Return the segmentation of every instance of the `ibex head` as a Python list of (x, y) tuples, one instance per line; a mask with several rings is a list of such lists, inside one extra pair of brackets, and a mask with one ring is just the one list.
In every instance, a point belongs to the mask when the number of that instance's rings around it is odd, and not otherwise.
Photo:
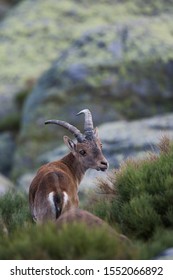
[(77, 144), (67, 136), (64, 136), (64, 142), (68, 147), (74, 156), (78, 161), (83, 169), (86, 170), (90, 168), (103, 171), (107, 170), (108, 166), (108, 162), (107, 161), (103, 155), (102, 150), (102, 145), (98, 135), (98, 129), (93, 127), (93, 122), (91, 112), (87, 109), (85, 109), (81, 111), (76, 115), (84, 114), (85, 118), (84, 127), (84, 133), (82, 133), (74, 126), (64, 121), (56, 120), (48, 120), (44, 123), (46, 124), (50, 124), (51, 123), (56, 124), (62, 126), (67, 129), (74, 135), (77, 140)]

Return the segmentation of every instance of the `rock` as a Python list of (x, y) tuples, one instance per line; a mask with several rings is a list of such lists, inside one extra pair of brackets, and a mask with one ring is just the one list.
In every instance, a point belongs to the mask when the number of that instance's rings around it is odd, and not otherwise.
[(61, 158), (70, 151), (68, 150), (67, 146), (63, 145), (58, 148), (57, 148), (52, 151), (48, 151), (50, 152), (45, 153), (38, 157), (39, 164), (42, 165), (52, 161), (54, 161)]
[(169, 248), (165, 250), (158, 255), (155, 259), (158, 260), (173, 260), (173, 248)]
[(0, 196), (4, 195), (5, 193), (13, 189), (14, 187), (13, 183), (8, 179), (1, 174), (0, 175)]
[(108, 123), (104, 124), (99, 127), (99, 134), (103, 144), (103, 148), (110, 163), (111, 167), (118, 167), (121, 163), (121, 162), (129, 157), (143, 157), (148, 151), (158, 152), (157, 145), (161, 139), (163, 135), (167, 135), (171, 139), (173, 140), (173, 127), (172, 122), (173, 118), (173, 114), (162, 115), (151, 118), (134, 121), (124, 121)]
[(21, 191), (23, 191), (27, 193), (29, 192), (29, 188), (32, 181), (35, 175), (35, 173), (26, 173), (24, 174), (20, 177), (18, 178), (17, 183), (17, 188)]
[[(80, 123), (78, 119), (74, 118), (74, 113), (81, 109), (81, 104), (85, 104), (85, 107), (89, 107), (95, 114), (96, 122), (100, 123), (117, 119), (124, 117), (126, 118), (143, 117), (157, 112), (160, 113), (169, 110), (170, 101), (173, 100), (172, 87), (172, 75), (173, 71), (172, 62), (172, 52), (171, 54), (173, 40), (168, 42), (162, 43), (162, 38), (157, 37), (153, 44), (153, 36), (156, 28), (160, 23), (161, 18), (149, 19), (130, 20), (128, 23), (120, 23), (116, 26), (112, 25), (89, 31), (74, 43), (54, 64), (51, 69), (46, 72), (39, 81), (25, 104), (23, 118), (23, 126), (27, 125), (27, 131), (33, 121), (38, 122), (43, 117), (47, 118), (55, 114), (64, 117), (69, 113), (69, 118), (77, 124)], [(165, 31), (170, 39), (171, 34), (171, 30), (165, 25)], [(166, 18), (168, 26), (170, 19)], [(97, 106), (104, 102), (104, 106)], [(44, 109), (39, 108), (44, 104)], [(100, 42), (102, 42), (102, 48), (100, 48)], [(153, 62), (153, 53), (155, 54)]]
[[(115, 120), (136, 118), (149, 116), (155, 114), (160, 114), (171, 109), (173, 98), (172, 89), (173, 85), (172, 78), (173, 69), (171, 65), (172, 57), (172, 49), (173, 39), (171, 32), (170, 18), (168, 16), (165, 20), (164, 29), (170, 41), (164, 41), (159, 35), (152, 41), (157, 28), (163, 23), (163, 18), (130, 20), (129, 22), (108, 26), (89, 31), (74, 43), (74, 45), (67, 50), (39, 80), (38, 83), (29, 96), (24, 106), (20, 139), (21, 143), (25, 143), (27, 152), (33, 157), (33, 151), (30, 150), (31, 142), (39, 140), (38, 148), (36, 151), (36, 155), (42, 154), (46, 146), (47, 138), (52, 148), (55, 147), (55, 139), (63, 136), (64, 130), (53, 127), (44, 128), (44, 120), (51, 118), (60, 118), (70, 122), (82, 129), (81, 118), (75, 114), (83, 108), (88, 108), (93, 112), (93, 116), (96, 124)], [(100, 42), (104, 42), (104, 46), (100, 47)], [(118, 46), (116, 42), (120, 42)]]
[(10, 172), (13, 164), (13, 159), (15, 148), (15, 144), (14, 139), (11, 133), (5, 132), (7, 133), (1, 133), (0, 136), (0, 173), (2, 173), (5, 175), (9, 175)]
[(170, 3), (165, 7), (163, 0), (159, 0), (156, 4), (148, 4), (146, 8), (142, 1), (114, 1), (110, 0), (96, 1), (89, 1), (89, 10), (84, 2), (47, 0), (26, 0), (17, 5), (0, 24), (0, 59), (1, 63), (0, 78), (1, 82), (0, 89), (0, 100), (5, 97), (4, 106), (0, 108), (0, 123), (11, 110), (14, 115), (22, 110), (18, 104), (28, 96), (23, 108), (22, 123), (14, 164), (14, 178), (39, 166), (35, 159), (44, 152), (56, 147), (56, 139), (61, 139), (64, 130), (52, 127), (44, 128), (44, 120), (52, 117), (61, 118), (83, 128), (81, 118), (75, 116), (76, 112), (87, 107), (93, 112), (95, 124), (123, 119), (133, 119), (163, 113), (171, 110), (173, 97), (172, 90), (173, 57), (172, 52), (173, 39), (172, 17), (173, 9)]
[[(80, 37), (83, 33), (93, 28), (93, 29), (115, 22), (116, 16), (119, 16), (119, 12), (116, 8), (116, 2), (109, 0), (111, 5), (108, 5), (106, 0), (102, 1), (90, 2), (88, 9), (83, 1), (77, 2), (74, 0), (70, 1), (42, 0), (25, 0), (15, 6), (10, 10), (5, 18), (0, 22), (0, 59), (1, 63), (0, 74), (0, 103), (1, 97), (5, 99), (4, 106), (0, 108), (0, 123), (6, 116), (6, 109), (8, 112), (13, 111), (15, 115), (19, 109), (17, 103), (21, 95), (27, 95), (37, 80), (43, 72), (49, 68), (54, 60), (71, 45), (73, 41)], [(73, 66), (69, 72), (70, 75), (79, 77), (80, 69)], [(125, 15), (134, 14), (128, 4), (124, 9)], [(104, 42), (98, 42), (99, 48), (104, 45)], [(12, 4), (20, 1), (10, 1)], [(115, 9), (112, 9), (112, 4), (115, 5)]]

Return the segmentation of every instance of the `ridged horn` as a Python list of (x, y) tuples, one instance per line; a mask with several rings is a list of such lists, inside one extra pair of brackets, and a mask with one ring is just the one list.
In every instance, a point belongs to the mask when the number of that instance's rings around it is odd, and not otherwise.
[(78, 141), (78, 142), (82, 142), (84, 139), (84, 137), (82, 133), (74, 126), (64, 121), (58, 120), (49, 120), (45, 121), (45, 124), (54, 124), (59, 125), (67, 129), (75, 136)]
[(77, 115), (83, 114), (85, 115), (84, 130), (86, 136), (88, 136), (93, 137), (94, 133), (94, 129), (93, 124), (92, 116), (91, 112), (87, 109), (83, 109), (85, 110), (81, 110)]

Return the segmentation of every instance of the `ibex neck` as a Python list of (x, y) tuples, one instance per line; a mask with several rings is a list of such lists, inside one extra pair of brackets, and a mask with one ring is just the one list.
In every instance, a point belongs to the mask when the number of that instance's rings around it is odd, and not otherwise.
[(69, 152), (69, 154), (64, 157), (63, 157), (61, 161), (71, 170), (71, 172), (75, 178), (76, 180), (77, 178), (77, 184), (79, 185), (86, 171), (81, 165), (78, 161), (71, 152), (70, 154)]

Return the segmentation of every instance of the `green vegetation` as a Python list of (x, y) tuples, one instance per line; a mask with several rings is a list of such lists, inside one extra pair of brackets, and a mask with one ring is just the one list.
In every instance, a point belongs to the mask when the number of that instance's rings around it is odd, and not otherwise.
[(16, 229), (25, 228), (25, 227), (31, 220), (29, 213), (27, 197), (24, 194), (20, 193), (14, 193), (10, 192), (5, 195), (1, 197), (0, 198), (0, 235), (5, 235), (3, 234), (11, 235)]
[(18, 132), (20, 128), (21, 117), (21, 113), (19, 112), (20, 113), (15, 112), (17, 113), (12, 113), (5, 117), (1, 120), (0, 121), (0, 132), (7, 131)]
[(44, 226), (31, 225), (26, 229), (22, 229), (15, 232), (10, 238), (6, 237), (5, 239), (0, 237), (0, 259), (131, 259), (137, 257), (137, 248), (132, 252), (130, 246), (124, 243), (120, 243), (118, 239), (112, 237), (110, 238), (106, 231), (96, 229), (90, 230), (83, 225), (73, 225), (66, 227), (59, 231), (54, 224), (48, 224)]
[(29, 212), (27, 199), (26, 195), (18, 193), (8, 193), (0, 199), (0, 259), (152, 259), (163, 250), (169, 247), (173, 246), (173, 209), (172, 205), (173, 197), (173, 144), (165, 136), (159, 144), (160, 154), (149, 154), (144, 160), (135, 160), (129, 159), (117, 170), (111, 174), (106, 181), (101, 180), (97, 183), (100, 195), (96, 194), (92, 194), (88, 204), (84, 207), (108, 222), (113, 227), (127, 236), (132, 242), (121, 241), (115, 236), (111, 235), (103, 229), (89, 229), (83, 224), (66, 225), (60, 230), (57, 229), (55, 224), (35, 225), (31, 220)]
[[(173, 196), (173, 144), (164, 136), (159, 146), (160, 151), (160, 155), (150, 154), (143, 160), (135, 160), (129, 159), (117, 170), (108, 178), (108, 181), (100, 181), (98, 185), (100, 191), (104, 194), (104, 198), (100, 200), (94, 205), (93, 210), (96, 215), (100, 215), (110, 223), (115, 224), (117, 223), (121, 231), (131, 239), (146, 241), (150, 243), (154, 239), (158, 246), (159, 240), (156, 241), (156, 235), (158, 238), (158, 232), (162, 232), (162, 238), (159, 245), (169, 243), (169, 246), (173, 246), (173, 239), (170, 237), (173, 233), (173, 208), (172, 204)], [(167, 242), (165, 243), (166, 238), (163, 236), (169, 236)]]
[(20, 193), (8, 193), (0, 199), (0, 259), (106, 259), (132, 259), (138, 256), (138, 249), (134, 248), (131, 252), (131, 244), (124, 242), (121, 243), (117, 237), (110, 236), (105, 230), (95, 229), (89, 230), (84, 224), (78, 225), (76, 224), (64, 227), (59, 232), (54, 224), (49, 223), (43, 226), (34, 225), (29, 214), (27, 196)]

